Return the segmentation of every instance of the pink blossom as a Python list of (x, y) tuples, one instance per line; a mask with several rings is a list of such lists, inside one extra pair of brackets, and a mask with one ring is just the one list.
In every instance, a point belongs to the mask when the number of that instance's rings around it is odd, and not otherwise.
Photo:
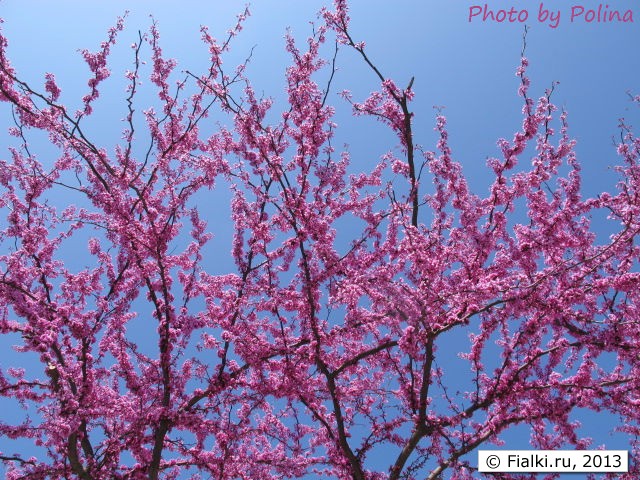
[[(17, 143), (0, 164), (0, 332), (14, 348), (2, 358), (0, 393), (25, 411), (25, 416), (0, 421), (0, 436), (16, 442), (15, 453), (1, 452), (7, 478), (165, 479), (187, 477), (268, 479), (325, 477), (375, 480), (407, 478), (474, 478), (474, 449), (502, 443), (509, 428), (527, 430), (533, 448), (585, 448), (591, 445), (572, 416), (581, 409), (614, 412), (637, 454), (640, 378), (638, 359), (640, 188), (640, 141), (626, 121), (620, 123), (618, 182), (594, 198), (583, 198), (580, 159), (569, 128), (569, 115), (551, 102), (552, 87), (536, 99), (523, 57), (516, 71), (522, 118), (497, 142), (498, 153), (487, 161), (490, 182), (475, 194), (452, 145), (447, 119), (439, 109), (433, 122), (436, 141), (423, 149), (414, 142), (425, 133), (414, 130), (415, 81), (384, 77), (360, 39), (353, 38), (347, 1), (337, 0), (320, 13), (320, 23), (302, 43), (289, 33), (284, 42), (291, 63), (284, 73), (284, 101), (262, 96), (247, 76), (246, 62), (232, 67), (229, 52), (249, 13), (246, 9), (221, 41), (201, 28), (209, 63), (203, 72), (178, 74), (178, 63), (164, 54), (157, 24), (128, 49), (136, 67), (123, 74), (127, 84), (123, 133), (115, 139), (99, 138), (87, 124), (110, 74), (110, 55), (124, 26), (121, 18), (97, 51), (80, 51), (89, 69), (88, 90), (75, 117), (68, 112), (53, 74), (46, 74), (43, 93), (19, 78), (7, 59), (7, 38), (0, 37), (0, 100), (14, 107), (16, 124), (7, 125)], [(328, 80), (336, 72), (323, 47), (337, 43), (360, 58), (376, 85), (364, 99), (346, 91), (335, 100)], [(336, 131), (360, 129), (360, 117), (373, 117), (397, 139), (364, 168), (336, 140)], [(591, 217), (606, 210), (609, 239), (596, 234)], [(353, 118), (339, 125), (335, 117), (342, 101), (353, 108)], [(150, 82), (141, 83), (144, 47), (150, 47)], [(43, 132), (57, 154), (51, 155), (32, 131)], [(156, 100), (146, 105), (142, 87), (155, 90)], [(36, 459), (24, 445), (47, 450)]]

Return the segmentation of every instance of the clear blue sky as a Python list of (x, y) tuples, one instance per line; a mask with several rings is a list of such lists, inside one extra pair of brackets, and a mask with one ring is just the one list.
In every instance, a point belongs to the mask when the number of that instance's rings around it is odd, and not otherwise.
[[(522, 23), (493, 23), (476, 17), (469, 23), (469, 6), (485, 4), (474, 0), (359, 0), (351, 3), (353, 37), (366, 41), (369, 54), (383, 73), (404, 87), (414, 75), (416, 142), (433, 150), (434, 105), (445, 106), (455, 158), (462, 163), (473, 189), (484, 194), (487, 180), (485, 158), (498, 153), (495, 143), (499, 137), (510, 138), (519, 127), (521, 100), (517, 97), (518, 79), (513, 75), (519, 63), (524, 28)], [(527, 56), (530, 60), (531, 96), (537, 98), (555, 81), (560, 82), (552, 99), (569, 112), (570, 134), (578, 140), (577, 150), (585, 178), (585, 191), (590, 194), (614, 187), (610, 167), (617, 160), (611, 138), (618, 134), (618, 119), (623, 116), (639, 120), (638, 108), (632, 109), (626, 91), (640, 94), (640, 3), (633, 0), (609, 0), (609, 10), (632, 10), (634, 23), (587, 23), (582, 20), (570, 21), (571, 7), (597, 8), (597, 1), (488, 1), (493, 11), (514, 6), (528, 11)], [(55, 73), (63, 90), (63, 99), (76, 105), (86, 92), (87, 71), (77, 49), (95, 50), (118, 15), (131, 11), (111, 60), (114, 78), (131, 66), (132, 51), (128, 46), (137, 39), (138, 30), (147, 31), (152, 13), (158, 24), (163, 52), (179, 61), (178, 69), (197, 71), (205, 66), (207, 51), (200, 41), (199, 25), (208, 25), (213, 35), (221, 39), (244, 7), (245, 1), (67, 1), (4, 0), (0, 4), (0, 17), (6, 19), (2, 30), (9, 40), (9, 55), (20, 76), (36, 87), (42, 87), (44, 71)], [(284, 68), (288, 65), (283, 36), (287, 25), (299, 40), (310, 34), (310, 24), (323, 1), (258, 0), (250, 7), (252, 14), (232, 48), (239, 61), (256, 45), (248, 76), (254, 80), (256, 91), (282, 99)], [(109, 145), (118, 139), (123, 125), (116, 121), (126, 115), (121, 85), (116, 82), (96, 106), (96, 118), (105, 120), (92, 128), (99, 141)], [(376, 80), (352, 53), (344, 50), (338, 57), (339, 70), (334, 91), (350, 88), (359, 100), (376, 87)], [(373, 163), (392, 146), (387, 135), (375, 136), (366, 128), (340, 133), (354, 155)], [(556, 29), (537, 20), (540, 3), (547, 9), (562, 12)], [(0, 133), (0, 142), (7, 140), (4, 127)], [(0, 144), (0, 157), (6, 158), (7, 152)], [(4, 440), (0, 438), (0, 450), (5, 450)]]
[[(519, 101), (515, 94), (518, 84), (514, 73), (519, 61), (523, 23), (484, 23), (479, 16), (468, 22), (470, 5), (485, 5), (474, 0), (402, 0), (398, 1), (360, 0), (351, 3), (353, 35), (366, 41), (370, 55), (385, 73), (402, 85), (415, 75), (417, 139), (428, 147), (434, 116), (432, 105), (443, 105), (451, 128), (451, 137), (458, 158), (470, 173), (483, 173), (485, 156), (496, 154), (495, 140), (502, 136), (510, 137), (520, 120)], [(634, 23), (601, 23), (569, 22), (570, 5), (597, 6), (599, 1), (488, 1), (493, 11), (513, 6), (529, 11), (527, 51), (533, 83), (531, 95), (537, 98), (554, 80), (561, 83), (553, 99), (569, 111), (570, 128), (579, 141), (578, 152), (585, 152), (583, 164), (599, 169), (608, 163), (612, 135), (617, 133), (617, 120), (629, 105), (625, 91), (640, 91), (637, 80), (640, 64), (637, 47), (640, 43), (640, 6), (635, 0), (608, 1), (609, 10), (633, 10)], [(114, 54), (114, 75), (130, 66), (132, 52), (126, 47), (136, 39), (138, 29), (147, 30), (150, 13), (158, 21), (164, 52), (180, 61), (179, 69), (195, 69), (206, 61), (206, 50), (199, 41), (199, 25), (206, 24), (220, 37), (247, 2), (237, 0), (219, 1), (152, 1), (115, 0), (107, 2), (5, 0), (0, 3), (0, 16), (5, 18), (4, 30), (10, 41), (9, 53), (18, 71), (37, 85), (45, 71), (56, 72), (66, 98), (76, 99), (86, 91), (86, 70), (76, 49), (95, 49), (118, 14), (130, 10), (127, 27)], [(282, 75), (288, 58), (283, 48), (283, 34), (288, 25), (301, 40), (310, 32), (308, 23), (323, 3), (317, 0), (302, 1), (264, 0), (251, 5), (252, 16), (233, 48), (239, 60), (256, 45), (251, 67), (257, 90), (276, 97), (283, 92)], [(349, 51), (341, 54), (339, 86), (365, 95), (376, 86), (375, 80)], [(556, 29), (537, 21), (540, 2), (549, 10), (561, 10), (561, 20)], [(113, 125), (113, 132), (118, 132), (120, 125)]]

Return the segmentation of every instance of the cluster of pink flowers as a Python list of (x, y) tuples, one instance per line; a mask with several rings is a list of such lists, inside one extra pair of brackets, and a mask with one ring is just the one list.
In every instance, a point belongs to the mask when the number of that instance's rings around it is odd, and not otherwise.
[[(485, 196), (472, 193), (449, 143), (446, 117), (435, 118), (436, 149), (422, 153), (414, 146), (413, 80), (404, 87), (379, 73), (363, 42), (351, 38), (346, 0), (337, 0), (303, 48), (289, 35), (285, 42), (292, 61), (286, 73), (287, 102), (276, 115), (274, 101), (257, 98), (242, 65), (228, 72), (222, 62), (249, 11), (242, 14), (224, 42), (216, 41), (204, 27), (201, 35), (210, 52), (209, 70), (172, 83), (176, 61), (164, 57), (156, 24), (132, 46), (136, 68), (126, 73), (129, 110), (121, 143), (111, 151), (83, 131), (102, 83), (109, 77), (108, 56), (125, 24), (120, 19), (97, 53), (81, 52), (92, 73), (81, 113), (68, 115), (53, 73), (45, 76), (44, 94), (20, 79), (6, 55), (7, 40), (0, 35), (0, 101), (17, 114), (13, 134), (21, 143), (0, 166), (0, 332), (15, 344), (15, 351), (2, 357), (0, 393), (25, 408), (24, 419), (0, 419), (0, 456), (8, 478), (138, 479), (211, 478), (276, 479), (310, 476), (371, 480), (438, 477), (446, 470), (456, 479), (476, 479), (474, 449), (500, 443), (502, 434), (513, 426), (528, 424), (534, 449), (595, 447), (581, 433), (572, 415), (578, 408), (614, 412), (631, 439), (640, 435), (640, 323), (639, 296), (640, 140), (626, 124), (621, 124), (619, 183), (614, 191), (588, 200), (581, 197), (580, 168), (564, 111), (558, 115), (549, 91), (534, 101), (524, 57), (518, 69), (523, 120), (511, 140), (498, 140), (499, 157), (487, 161), (493, 178)], [(362, 101), (351, 101), (354, 116), (373, 116), (396, 135), (400, 146), (367, 171), (348, 176), (350, 157), (330, 144), (338, 126), (318, 73), (332, 66), (321, 57), (322, 46), (332, 36), (361, 57), (381, 86)], [(233, 236), (228, 249), (236, 268), (220, 273), (208, 249), (217, 226), (207, 219), (206, 197), (215, 189), (228, 190)], [(151, 80), (159, 96), (140, 118), (133, 115), (145, 47), (151, 49)], [(39, 162), (29, 147), (29, 128), (46, 132), (60, 155), (50, 166)], [(600, 244), (590, 224), (590, 214), (606, 208), (613, 235)], [(77, 199), (77, 205), (55, 208), (59, 191)], [(137, 140), (132, 133), (145, 127), (151, 140)], [(211, 129), (213, 111), (228, 120)], [(351, 226), (349, 242), (342, 240), (345, 222)], [(25, 441), (13, 448), (6, 438)], [(28, 441), (35, 450), (18, 451)]]

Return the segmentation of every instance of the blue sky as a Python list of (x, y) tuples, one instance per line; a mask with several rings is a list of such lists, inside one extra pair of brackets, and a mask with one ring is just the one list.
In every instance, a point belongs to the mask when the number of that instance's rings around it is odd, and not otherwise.
[[(444, 105), (456, 154), (470, 176), (482, 176), (486, 156), (496, 154), (495, 141), (500, 137), (510, 138), (520, 121), (520, 101), (516, 94), (518, 82), (514, 75), (522, 45), (523, 24), (482, 22), (477, 16), (469, 23), (469, 7), (484, 4), (476, 1), (412, 0), (394, 1), (362, 0), (351, 3), (353, 37), (365, 40), (370, 56), (377, 62), (382, 72), (404, 86), (415, 75), (416, 136), (428, 149), (432, 134), (434, 105)], [(531, 61), (532, 97), (540, 96), (553, 81), (561, 82), (553, 98), (568, 111), (571, 130), (579, 142), (578, 153), (584, 152), (583, 165), (602, 173), (611, 162), (611, 136), (617, 133), (617, 121), (630, 105), (625, 92), (639, 90), (636, 79), (640, 69), (640, 59), (634, 48), (640, 39), (640, 6), (632, 0), (611, 1), (609, 10), (634, 11), (634, 23), (601, 23), (569, 22), (570, 5), (597, 6), (595, 1), (571, 2), (560, 0), (542, 2), (497, 0), (487, 4), (495, 11), (513, 6), (529, 11), (527, 53)], [(63, 89), (63, 99), (77, 100), (86, 90), (86, 70), (76, 49), (95, 49), (119, 14), (130, 10), (126, 28), (113, 55), (114, 77), (130, 65), (132, 57), (127, 45), (136, 40), (138, 30), (147, 30), (151, 13), (158, 22), (163, 49), (166, 54), (179, 60), (179, 69), (193, 69), (206, 60), (206, 50), (199, 40), (199, 24), (207, 25), (220, 37), (232, 25), (234, 16), (244, 8), (245, 2), (236, 0), (223, 2), (189, 1), (182, 2), (117, 0), (108, 2), (61, 1), (57, 2), (6, 0), (0, 4), (0, 14), (6, 21), (3, 28), (10, 41), (9, 54), (18, 71), (38, 85), (44, 72), (55, 72)], [(283, 92), (282, 76), (288, 59), (283, 47), (286, 26), (301, 40), (310, 32), (309, 22), (324, 2), (313, 0), (299, 2), (268, 0), (249, 6), (253, 14), (233, 47), (239, 61), (255, 46), (250, 72), (257, 90), (275, 98)], [(376, 81), (351, 52), (345, 51), (340, 54), (337, 87), (350, 88), (363, 96), (376, 87)], [(536, 20), (540, 2), (548, 9), (561, 10), (561, 21), (556, 29)]]
[[(352, 1), (351, 6), (353, 38), (366, 41), (368, 53), (383, 73), (404, 87), (413, 76), (416, 98), (413, 104), (416, 142), (433, 150), (435, 105), (444, 106), (455, 158), (461, 162), (474, 190), (483, 194), (487, 188), (486, 157), (498, 154), (496, 140), (502, 136), (510, 139), (521, 123), (521, 101), (517, 96), (518, 80), (514, 74), (519, 62), (524, 24), (469, 20), (469, 8), (485, 2), (449, 0)], [(609, 1), (609, 10), (632, 10), (634, 23), (569, 21), (571, 7), (597, 8), (599, 1), (488, 1), (488, 6), (495, 11), (513, 6), (528, 10), (527, 56), (530, 60), (531, 96), (537, 98), (555, 81), (560, 82), (552, 99), (569, 112), (570, 134), (578, 140), (577, 153), (583, 166), (585, 193), (590, 194), (612, 189), (615, 178), (609, 169), (617, 160), (611, 138), (618, 134), (618, 119), (623, 116), (638, 120), (637, 106), (634, 111), (626, 92), (640, 93), (640, 54), (640, 3), (632, 0)], [(207, 49), (199, 40), (199, 25), (208, 25), (213, 35), (222, 38), (245, 6), (245, 1), (112, 1), (106, 2), (7, 0), (0, 3), (0, 17), (6, 19), (2, 30), (9, 40), (9, 55), (20, 76), (41, 89), (44, 72), (54, 72), (64, 93), (62, 99), (76, 105), (86, 92), (87, 71), (77, 49), (95, 50), (118, 15), (130, 11), (112, 58), (113, 77), (118, 79), (133, 60), (130, 44), (137, 40), (137, 30), (147, 31), (151, 13), (158, 23), (164, 52), (179, 61), (178, 69), (197, 71), (206, 65)], [(309, 23), (324, 2), (313, 0), (304, 1), (264, 0), (249, 6), (252, 14), (234, 45), (231, 60), (241, 61), (256, 46), (248, 73), (256, 90), (277, 99), (283, 96), (283, 74), (289, 58), (284, 50), (284, 34), (288, 25), (296, 38), (305, 39), (311, 31)], [(116, 121), (124, 116), (126, 106), (120, 80), (113, 81), (98, 106), (92, 133), (107, 145), (118, 139), (123, 126)], [(364, 128), (339, 133), (341, 141), (348, 142), (355, 161), (370, 165), (395, 144), (391, 135), (371, 135), (375, 125), (363, 122)], [(344, 50), (339, 55), (335, 92), (345, 88), (353, 89), (355, 99), (362, 99), (377, 86), (377, 81), (352, 52)], [(562, 12), (556, 29), (536, 20), (541, 2), (548, 9)], [(4, 127), (0, 130), (0, 142), (7, 140)], [(600, 425), (612, 421), (608, 418), (600, 418)], [(0, 148), (0, 157), (6, 158), (6, 150)], [(331, 101), (341, 104), (337, 94)], [(0, 438), (0, 450), (6, 448)]]

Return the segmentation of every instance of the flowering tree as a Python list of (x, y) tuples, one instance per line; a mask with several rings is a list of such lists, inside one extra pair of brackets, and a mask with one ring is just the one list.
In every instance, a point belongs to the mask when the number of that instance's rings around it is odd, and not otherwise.
[[(528, 426), (533, 448), (588, 448), (571, 414), (577, 409), (614, 412), (630, 438), (637, 438), (640, 409), (638, 232), (640, 228), (640, 141), (624, 123), (618, 146), (620, 182), (614, 192), (583, 200), (580, 193), (580, 169), (563, 112), (558, 115), (549, 91), (537, 100), (530, 97), (525, 57), (517, 71), (524, 121), (511, 140), (499, 140), (502, 156), (487, 161), (494, 178), (485, 196), (472, 194), (448, 144), (445, 117), (436, 116), (436, 151), (424, 151), (414, 143), (411, 79), (404, 88), (382, 74), (359, 41), (351, 37), (346, 2), (336, 1), (303, 49), (289, 36), (285, 45), (292, 58), (286, 77), (287, 104), (279, 108), (255, 95), (243, 66), (227, 72), (222, 61), (247, 12), (225, 42), (217, 42), (204, 27), (201, 35), (210, 52), (210, 70), (171, 83), (175, 62), (163, 57), (155, 25), (133, 45), (134, 70), (128, 71), (127, 114), (121, 143), (111, 150), (89, 135), (93, 109), (108, 76), (108, 57), (124, 24), (121, 19), (97, 52), (82, 52), (91, 73), (81, 108), (74, 112), (58, 101), (61, 92), (53, 75), (47, 73), (43, 92), (21, 78), (6, 56), (7, 39), (0, 37), (0, 99), (11, 107), (16, 124), (9, 131), (18, 141), (0, 165), (0, 205), (3, 221), (0, 233), (0, 330), (16, 348), (2, 357), (0, 393), (24, 407), (24, 417), (0, 422), (0, 435), (33, 447), (0, 451), (7, 478), (152, 479), (164, 478), (271, 479), (318, 476), (348, 479), (477, 478), (472, 450), (493, 444), (512, 426)], [(361, 103), (345, 93), (355, 116), (373, 116), (398, 137), (398, 153), (387, 153), (372, 170), (350, 175), (349, 155), (331, 146), (337, 128), (328, 99), (336, 62), (322, 60), (320, 48), (334, 37), (338, 46), (355, 51), (381, 86)], [(211, 227), (204, 219), (207, 195), (213, 188), (230, 191), (235, 270), (221, 275), (206, 262)], [(151, 78), (157, 90), (157, 105), (137, 114), (142, 60), (148, 48), (152, 57)], [(591, 212), (607, 210), (613, 234), (601, 243), (589, 225)], [(54, 161), (39, 161), (29, 136), (44, 131), (57, 153)], [(442, 360), (457, 333), (455, 348), (466, 366), (463, 372)], [(213, 114), (229, 119), (225, 127), (214, 124)], [(348, 221), (349, 243), (337, 232)], [(73, 205), (60, 205), (59, 196), (76, 198)], [(331, 80), (317, 83), (323, 68)], [(78, 266), (78, 245), (87, 250)], [(135, 341), (141, 328), (148, 341)]]

